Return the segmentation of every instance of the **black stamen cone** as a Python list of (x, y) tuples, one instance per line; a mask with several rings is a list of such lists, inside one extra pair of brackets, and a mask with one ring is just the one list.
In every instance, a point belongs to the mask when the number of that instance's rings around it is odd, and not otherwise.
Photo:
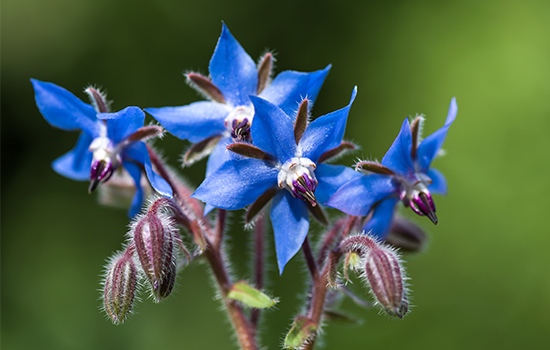
[(424, 205), (426, 209), (425, 215), (435, 224), (439, 223), (438, 222), (438, 219), (435, 213), (435, 205), (433, 211), (432, 209), (429, 201), (427, 195), (423, 192), (419, 194), (419, 197)]

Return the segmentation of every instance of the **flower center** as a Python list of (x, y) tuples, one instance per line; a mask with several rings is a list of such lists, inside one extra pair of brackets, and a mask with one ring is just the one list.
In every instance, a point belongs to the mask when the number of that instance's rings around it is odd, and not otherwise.
[(225, 126), (231, 133), (232, 138), (236, 142), (240, 142), (244, 141), (251, 142), (250, 130), (254, 114), (254, 110), (252, 106), (237, 106), (228, 115), (225, 120)]
[(95, 138), (90, 145), (89, 149), (93, 154), (90, 172), (90, 183), (89, 192), (93, 192), (100, 182), (104, 182), (108, 180), (121, 162), (119, 155), (109, 138), (102, 136), (101, 137)]
[(426, 216), (435, 224), (437, 224), (438, 220), (435, 213), (436, 209), (433, 199), (427, 187), (431, 183), (431, 179), (426, 174), (420, 173), (416, 173), (414, 179), (400, 179), (401, 183), (401, 192), (400, 197), (405, 206), (410, 206), (414, 212), (421, 216)]
[(278, 187), (287, 189), (295, 198), (299, 198), (310, 203), (313, 207), (317, 205), (317, 201), (314, 193), (318, 183), (314, 174), (316, 166), (310, 159), (303, 157), (295, 158), (290, 159), (282, 165), (278, 174)]

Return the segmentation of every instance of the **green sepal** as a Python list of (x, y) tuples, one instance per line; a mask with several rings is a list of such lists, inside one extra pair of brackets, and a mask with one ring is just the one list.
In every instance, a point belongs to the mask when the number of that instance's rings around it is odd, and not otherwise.
[(252, 287), (245, 281), (239, 281), (232, 285), (231, 289), (227, 295), (227, 298), (239, 301), (246, 305), (250, 307), (257, 308), (268, 308), (274, 305), (278, 302), (278, 299), (273, 299), (268, 296), (260, 291)]
[(290, 349), (300, 349), (307, 341), (309, 339), (314, 336), (317, 330), (317, 325), (311, 320), (305, 316), (297, 316), (294, 321), (292, 326), (285, 338), (284, 347)]
[(358, 325), (362, 324), (362, 320), (356, 318), (346, 314), (339, 311), (331, 310), (325, 310), (324, 313), (324, 319), (337, 324), (344, 325)]

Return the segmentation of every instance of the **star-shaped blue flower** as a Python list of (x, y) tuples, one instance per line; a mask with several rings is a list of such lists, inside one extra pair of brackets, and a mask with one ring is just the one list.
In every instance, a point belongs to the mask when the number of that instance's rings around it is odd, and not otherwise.
[(46, 120), (53, 126), (67, 131), (80, 130), (81, 134), (74, 149), (59, 158), (52, 163), (53, 169), (60, 174), (71, 179), (81, 181), (90, 180), (90, 192), (94, 190), (100, 182), (106, 182), (120, 166), (124, 167), (135, 181), (136, 191), (129, 212), (129, 216), (133, 216), (138, 213), (144, 200), (144, 191), (140, 183), (142, 173), (144, 169), (152, 186), (156, 191), (165, 196), (172, 196), (172, 191), (167, 182), (153, 171), (148, 151), (145, 142), (139, 141), (157, 131), (143, 127), (145, 115), (143, 111), (137, 107), (128, 107), (116, 113), (107, 113), (107, 103), (102, 95), (91, 87), (85, 91), (92, 96), (94, 106), (85, 103), (64, 88), (51, 83), (31, 79), (35, 92), (35, 100), (38, 108)]
[(431, 163), (440, 151), (450, 126), (455, 120), (457, 112), (457, 105), (454, 97), (451, 101), (446, 121), (444, 126), (418, 144), (421, 117), (417, 117), (411, 125), (406, 118), (400, 132), (380, 164), (374, 162), (364, 161), (357, 164), (358, 169), (366, 170), (368, 174), (347, 183), (339, 189), (328, 201), (327, 205), (338, 209), (350, 215), (365, 216), (372, 212), (372, 216), (367, 222), (364, 228), (366, 232), (372, 231), (373, 235), (384, 239), (389, 232), (396, 205), (400, 201), (419, 215), (426, 216), (435, 224), (438, 220), (435, 214), (435, 207), (431, 194), (446, 194), (447, 190), (446, 178), (437, 170), (430, 168)]
[(254, 122), (251, 127), (251, 134), (255, 145), (244, 143), (231, 144), (228, 148), (248, 157), (236, 156), (222, 164), (217, 171), (209, 175), (192, 196), (201, 200), (215, 207), (231, 210), (240, 209), (253, 203), (252, 207), (259, 202), (265, 203), (269, 194), (273, 196), (271, 208), (271, 221), (273, 226), (279, 271), (282, 273), (286, 264), (302, 246), (309, 229), (309, 220), (308, 209), (313, 212), (319, 210), (318, 203), (323, 203), (343, 184), (360, 175), (351, 169), (343, 166), (320, 164), (329, 152), (341, 146), (348, 114), (356, 94), (355, 88), (349, 105), (339, 110), (316, 119), (306, 127), (307, 113), (303, 114), (304, 107), (307, 103), (302, 102), (297, 117), (293, 119), (282, 109), (262, 98), (250, 97), (255, 108)]
[(311, 73), (288, 71), (281, 72), (270, 84), (270, 78), (272, 57), (269, 53), (257, 65), (230, 33), (227, 27), (223, 23), (222, 32), (209, 65), (211, 80), (196, 73), (189, 73), (187, 77), (190, 83), (208, 97), (211, 101), (202, 101), (179, 107), (148, 108), (144, 110), (151, 114), (166, 130), (183, 140), (188, 140), (195, 144), (186, 155), (184, 160), (188, 165), (211, 152), (207, 166), (207, 175), (215, 171), (232, 154), (225, 149), (230, 143), (238, 141), (250, 141), (250, 128), (254, 114), (254, 108), (249, 96), (258, 96), (271, 102), (278, 106), (287, 114), (294, 115), (298, 102), (307, 97), (310, 102), (314, 101), (331, 67)]

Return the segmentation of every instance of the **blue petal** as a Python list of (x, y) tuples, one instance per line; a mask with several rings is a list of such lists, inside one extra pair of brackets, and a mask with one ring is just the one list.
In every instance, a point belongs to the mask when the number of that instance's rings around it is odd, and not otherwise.
[(251, 96), (250, 98), (254, 105), (255, 113), (251, 128), (251, 136), (254, 144), (263, 151), (275, 156), (282, 164), (296, 155), (296, 143), (294, 133), (294, 124), (290, 117), (282, 110), (275, 105), (261, 98)]
[(308, 158), (314, 162), (326, 151), (335, 148), (341, 144), (345, 130), (346, 123), (349, 112), (357, 93), (356, 86), (353, 90), (351, 98), (349, 103), (346, 107), (318, 118), (309, 124), (300, 142), (299, 147), (303, 156)]
[(289, 116), (294, 117), (297, 112), (299, 104), (306, 96), (312, 105), (317, 97), (326, 77), (330, 71), (331, 65), (329, 65), (324, 69), (309, 73), (298, 72), (294, 71), (285, 71), (279, 74), (272, 82), (259, 96), (269, 101), (278, 106)]
[(411, 156), (412, 139), (409, 121), (406, 118), (403, 123), (399, 134), (383, 158), (381, 164), (389, 168), (395, 172), (404, 175), (409, 175), (414, 173), (414, 169)]
[(372, 235), (381, 239), (385, 239), (387, 236), (390, 230), (394, 212), (395, 211), (395, 207), (399, 200), (399, 196), (391, 196), (379, 202), (374, 208), (373, 214), (370, 220), (365, 224), (363, 228), (366, 233), (370, 232)]
[(393, 180), (393, 176), (377, 174), (370, 174), (351, 181), (342, 186), (326, 203), (327, 206), (336, 208), (350, 215), (359, 216), (364, 216), (368, 214), (375, 203), (397, 192), (399, 188)]
[(127, 156), (131, 158), (135, 161), (143, 165), (145, 169), (148, 179), (152, 187), (160, 194), (167, 197), (172, 197), (173, 192), (169, 184), (161, 176), (157, 174), (153, 171), (149, 154), (145, 143), (141, 142), (135, 142), (125, 149), (123, 155), (123, 160)]
[(352, 168), (339, 165), (318, 164), (315, 171), (315, 175), (318, 181), (318, 185), (315, 191), (315, 195), (319, 203), (323, 204), (342, 186), (346, 183), (354, 179), (361, 177), (361, 173), (354, 171)]
[(141, 185), (141, 170), (139, 166), (135, 163), (128, 161), (123, 161), (123, 166), (128, 172), (134, 180), (136, 189), (136, 191), (132, 200), (131, 206), (128, 212), (128, 216), (131, 218), (140, 212), (142, 205), (144, 201), (144, 191)]
[(125, 139), (137, 131), (141, 127), (143, 126), (145, 118), (145, 114), (139, 107), (128, 107), (116, 113), (101, 113), (96, 116), (100, 119), (106, 120), (107, 125), (108, 137), (116, 144)]
[(226, 105), (214, 102), (206, 101), (199, 101), (186, 106), (176, 107), (150, 108), (146, 108), (145, 111), (150, 114), (166, 129), (174, 135), (183, 140), (188, 140), (195, 143), (212, 136), (222, 134), (225, 129), (224, 121), (229, 113)]
[(68, 178), (79, 181), (84, 181), (89, 180), (90, 170), (93, 154), (89, 151), (89, 147), (93, 139), (85, 133), (81, 133), (76, 145), (72, 150), (54, 161), (52, 164), (53, 169), (58, 173)]
[(457, 108), (456, 99), (453, 97), (450, 104), (448, 113), (445, 124), (444, 126), (423, 140), (420, 144), (417, 151), (417, 162), (418, 160), (421, 172), (426, 172), (435, 157), (441, 148), (445, 140), (449, 128), (456, 118), (457, 112)]
[(274, 234), (277, 259), (280, 274), (282, 274), (286, 264), (300, 249), (307, 235), (309, 228), (309, 219), (307, 205), (302, 199), (293, 198), (289, 191), (281, 190), (275, 194), (271, 207), (271, 218)]
[(255, 159), (231, 159), (226, 162), (215, 172), (207, 177), (191, 197), (196, 198), (212, 206), (224, 209), (233, 210), (240, 209), (253, 202), (268, 189), (277, 186), (277, 178), (278, 170), (270, 165), (266, 162)]
[(33, 79), (31, 79), (35, 92), (35, 100), (38, 108), (46, 120), (53, 126), (65, 130), (73, 130), (80, 129), (93, 138), (99, 136), (100, 132), (100, 123), (96, 117), (96, 112), (92, 106), (83, 102), (74, 95), (65, 89), (52, 83), (43, 82)]
[(428, 186), (428, 190), (433, 194), (447, 195), (447, 182), (445, 177), (441, 172), (436, 169), (429, 169), (426, 174), (428, 175), (433, 182)]
[(231, 137), (222, 137), (217, 144), (212, 152), (209, 156), (207, 163), (206, 172), (206, 177), (213, 173), (226, 161), (234, 158), (235, 153), (227, 150), (227, 146), (232, 143)]
[(223, 24), (222, 32), (210, 62), (209, 69), (212, 81), (220, 90), (228, 103), (234, 106), (249, 105), (249, 95), (256, 95), (258, 81), (256, 64), (252, 59), (230, 33), (225, 24)]
[[(222, 137), (208, 158), (206, 170), (206, 177), (214, 173), (221, 167), (221, 165), (230, 159), (236, 159), (236, 153), (227, 150), (227, 146), (232, 143), (231, 138), (227, 137)], [(211, 211), (216, 207), (206, 204), (204, 208), (204, 217)]]

